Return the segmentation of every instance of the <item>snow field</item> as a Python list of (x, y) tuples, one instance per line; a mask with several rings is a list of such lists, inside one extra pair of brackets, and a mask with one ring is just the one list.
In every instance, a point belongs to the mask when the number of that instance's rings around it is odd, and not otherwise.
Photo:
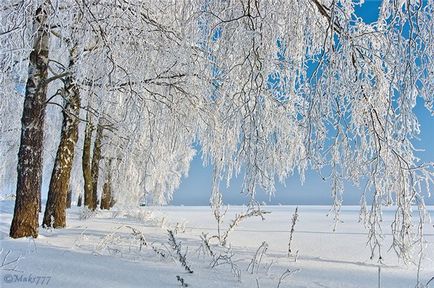
[[(378, 287), (378, 267), (381, 266), (381, 287), (416, 287), (417, 265), (402, 263), (389, 248), (391, 239), (389, 228), (393, 215), (393, 210), (385, 210), (383, 216), (384, 231), (383, 264), (379, 265), (377, 256), (371, 260), (366, 231), (358, 220), (358, 207), (342, 207), (341, 222), (334, 233), (332, 218), (326, 216), (330, 208), (323, 206), (300, 206), (292, 244), (293, 255), (288, 257), (287, 252), (291, 217), (296, 207), (288, 206), (265, 206), (264, 210), (271, 212), (263, 222), (259, 217), (246, 219), (228, 236), (227, 248), (219, 247), (214, 239), (210, 240), (210, 247), (215, 256), (210, 256), (201, 239), (202, 233), (207, 233), (208, 237), (217, 234), (217, 225), (209, 207), (188, 207), (184, 206), (150, 207), (120, 211), (99, 211), (95, 214), (87, 213), (76, 207), (68, 211), (68, 228), (61, 230), (40, 229), (40, 238), (11, 240), (8, 234), (13, 209), (13, 201), (2, 201), (0, 226), (1, 238), (1, 260), (4, 264), (19, 258), (17, 262), (1, 267), (1, 287), (30, 287), (34, 285), (52, 287), (182, 287), (181, 279), (190, 287)], [(426, 243), (425, 256), (420, 276), (421, 282), (426, 284), (434, 274), (434, 226), (426, 224)], [(177, 242), (181, 247), (181, 252), (194, 273), (188, 273), (180, 262), (176, 252), (171, 246), (167, 230), (173, 231)], [(224, 232), (236, 213), (241, 213), (246, 207), (230, 206), (220, 229)], [(50, 277), (49, 282), (41, 284), (43, 277)], [(430, 207), (430, 216), (434, 217), (434, 208)]]

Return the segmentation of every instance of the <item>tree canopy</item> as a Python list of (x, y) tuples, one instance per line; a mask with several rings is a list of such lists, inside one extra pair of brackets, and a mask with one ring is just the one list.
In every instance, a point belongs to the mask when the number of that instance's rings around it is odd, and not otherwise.
[[(394, 247), (399, 255), (408, 257), (412, 246), (421, 234), (425, 217), (424, 198), (428, 197), (433, 177), (433, 166), (417, 158), (414, 144), (420, 132), (420, 124), (414, 110), (418, 98), (422, 99), (428, 111), (433, 114), (434, 80), (434, 1), (383, 1), (380, 6), (378, 20), (367, 23), (354, 9), (364, 1), (324, 0), (222, 0), (150, 1), (128, 0), (4, 0), (0, 5), (0, 98), (0, 114), (2, 171), (1, 186), (10, 185), (19, 139), (19, 108), (23, 105), (23, 84), (27, 80), (29, 57), (35, 35), (33, 28), (39, 6), (48, 5), (48, 24), (43, 27), (49, 32), (48, 91), (46, 131), (44, 150), (46, 167), (53, 161), (59, 128), (59, 111), (64, 111), (66, 77), (79, 88), (81, 101), (80, 132), (84, 129), (87, 114), (102, 127), (102, 162), (113, 161), (115, 168), (110, 174), (118, 203), (137, 204), (144, 197), (152, 198), (155, 203), (169, 203), (195, 153), (194, 144), (198, 143), (202, 150), (204, 163), (212, 165), (214, 171), (211, 204), (218, 205), (220, 186), (243, 171), (243, 192), (254, 198), (258, 186), (272, 195), (276, 181), (284, 181), (297, 170), (302, 179), (308, 169), (326, 171), (332, 182), (333, 210), (338, 213), (342, 202), (343, 184), (348, 181), (365, 186), (361, 201), (361, 211), (368, 229), (372, 250), (381, 249), (381, 215), (383, 206), (396, 205), (395, 221), (392, 227)], [(74, 157), (71, 185), (81, 190), (82, 182), (79, 157)], [(420, 217), (414, 220), (413, 206), (417, 206)], [(77, 146), (82, 147), (83, 139), (80, 135)], [(103, 172), (109, 166), (100, 165)]]

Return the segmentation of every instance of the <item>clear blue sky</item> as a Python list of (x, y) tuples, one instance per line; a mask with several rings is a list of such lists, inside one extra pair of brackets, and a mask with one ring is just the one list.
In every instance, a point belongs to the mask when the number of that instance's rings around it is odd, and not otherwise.
[[(270, 199), (265, 193), (258, 191), (257, 198), (260, 202), (264, 201), (270, 204), (311, 205), (327, 205), (332, 203), (330, 194), (331, 190), (329, 181), (324, 181), (313, 171), (307, 173), (304, 185), (301, 185), (298, 175), (295, 175), (289, 178), (284, 185), (277, 184), (275, 196)], [(211, 192), (212, 176), (212, 167), (202, 167), (200, 150), (192, 162), (188, 178), (183, 178), (180, 188), (175, 193), (172, 204), (177, 205), (208, 205)], [(420, 121), (421, 127), (420, 141), (415, 141), (415, 147), (426, 150), (417, 154), (425, 162), (434, 162), (434, 119), (430, 114), (423, 106), (422, 101), (419, 100), (415, 109)], [(244, 195), (240, 194), (241, 188), (241, 179), (234, 179), (229, 188), (222, 187), (223, 199), (226, 204), (241, 204), (245, 203)], [(356, 13), (360, 16), (367, 22), (374, 22), (378, 17), (378, 8), (381, 1), (371, 1), (367, 0), (362, 6), (357, 8)], [(362, 190), (347, 183), (343, 197), (345, 205), (358, 205)], [(429, 199), (425, 199), (427, 204), (434, 205), (434, 195)]]

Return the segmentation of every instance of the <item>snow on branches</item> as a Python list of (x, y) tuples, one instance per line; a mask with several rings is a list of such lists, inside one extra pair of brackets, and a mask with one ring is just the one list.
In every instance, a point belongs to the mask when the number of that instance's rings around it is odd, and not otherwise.
[[(306, 170), (319, 170), (332, 184), (333, 212), (339, 213), (345, 183), (349, 181), (365, 187), (362, 199), (369, 199), (370, 209), (361, 201), (372, 251), (381, 254), (381, 223), (382, 206), (396, 205), (395, 221), (392, 226), (393, 246), (399, 256), (409, 261), (414, 243), (423, 243), (424, 199), (428, 196), (434, 175), (432, 163), (422, 163), (417, 156), (416, 139), (420, 132), (420, 124), (414, 111), (417, 101), (422, 101), (428, 110), (433, 113), (434, 1), (410, 2), (382, 1), (377, 21), (367, 22), (355, 12), (356, 1), (307, 0), (239, 1), (85, 1), (53, 1), (47, 27), (50, 36), (49, 85), (47, 103), (62, 107), (55, 99), (61, 97), (61, 82), (68, 78), (79, 89), (82, 104), (80, 118), (82, 131), (87, 121), (84, 116), (87, 112), (94, 123), (104, 123), (101, 142), (102, 161), (113, 161), (113, 171), (101, 171), (110, 174), (118, 205), (137, 204), (145, 199), (162, 204), (171, 200), (195, 153), (194, 144), (201, 148), (204, 162), (214, 167), (212, 198), (217, 200), (222, 181), (228, 184), (233, 177), (243, 172), (243, 192), (254, 198), (258, 186), (272, 195), (275, 191), (275, 180), (283, 181), (298, 171), (303, 182)], [(17, 132), (18, 120), (11, 107), (21, 106), (20, 85), (25, 82), (32, 40), (29, 24), (40, 1), (24, 1), (6, 0), (0, 6), (0, 93), (2, 97), (0, 131), (6, 138), (0, 140), (0, 154), (5, 168), (16, 162)], [(80, 170), (73, 167), (71, 187), (79, 187), (77, 174)], [(52, 109), (47, 117), (51, 119), (59, 110)], [(420, 216), (418, 224), (413, 215), (416, 208)], [(58, 129), (51, 124), (45, 129)], [(68, 63), (73, 54), (74, 64)], [(46, 133), (51, 137), (59, 133)]]

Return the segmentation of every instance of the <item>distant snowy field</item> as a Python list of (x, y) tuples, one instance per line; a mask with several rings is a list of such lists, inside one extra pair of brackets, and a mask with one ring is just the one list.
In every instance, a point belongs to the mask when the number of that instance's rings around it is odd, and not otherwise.
[[(124, 212), (101, 211), (89, 218), (76, 207), (68, 211), (68, 228), (61, 230), (40, 229), (40, 237), (34, 240), (30, 239), (11, 240), (8, 236), (13, 207), (13, 201), (1, 201), (1, 259), (2, 264), (0, 287), (31, 287), (35, 286), (58, 287), (182, 287), (176, 276), (182, 277), (189, 287), (336, 287), (378, 287), (378, 259), (371, 260), (366, 231), (358, 220), (358, 207), (342, 207), (341, 221), (334, 233), (332, 218), (326, 216), (329, 208), (324, 206), (299, 206), (299, 221), (296, 225), (291, 248), (299, 253), (297, 259), (287, 256), (290, 221), (295, 206), (268, 206), (263, 209), (271, 212), (263, 222), (260, 218), (250, 218), (241, 223), (227, 239), (232, 249), (228, 251), (211, 244), (215, 259), (222, 255), (212, 268), (213, 258), (201, 249), (201, 236), (203, 232), (213, 235), (217, 233), (217, 225), (209, 207), (145, 207)], [(381, 287), (416, 287), (417, 266), (400, 263), (393, 252), (388, 250), (390, 243), (390, 222), (394, 213), (386, 210), (383, 215), (385, 234), (383, 253), (384, 262), (381, 268)], [(434, 276), (434, 226), (430, 224), (425, 227), (427, 246), (420, 278), (425, 283)], [(194, 272), (190, 274), (182, 267), (168, 241), (168, 229), (177, 230), (176, 240), (182, 243), (182, 251), (186, 256), (187, 263)], [(245, 208), (231, 205), (221, 228), (224, 232), (231, 219)], [(266, 252), (253, 267), (249, 265), (264, 240), (268, 245)], [(142, 233), (147, 246), (140, 247), (140, 234), (132, 235), (133, 229)], [(430, 215), (434, 220), (434, 208), (430, 207)], [(225, 261), (230, 256), (232, 262)], [(288, 274), (282, 274), (289, 268)], [(429, 287), (434, 287), (433, 280)]]

